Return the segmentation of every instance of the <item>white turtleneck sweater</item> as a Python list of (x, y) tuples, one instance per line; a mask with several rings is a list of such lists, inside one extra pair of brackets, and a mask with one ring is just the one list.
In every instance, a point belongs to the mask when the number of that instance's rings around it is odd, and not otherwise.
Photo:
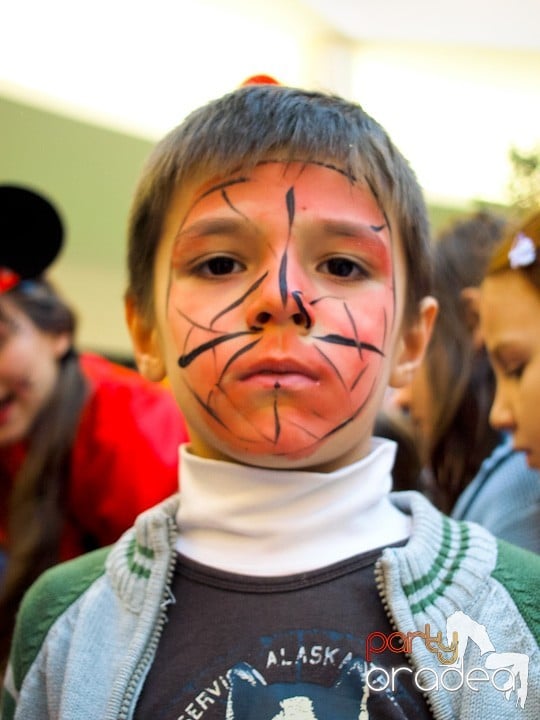
[(317, 569), (373, 549), (405, 540), (410, 535), (410, 519), (393, 505), (388, 498), (392, 483), (391, 472), (396, 450), (395, 442), (373, 437), (371, 453), (358, 462), (330, 473), (262, 469), (225, 461), (204, 459), (190, 453), (188, 446), (182, 446), (180, 452), (181, 501), (177, 517), (180, 533), (176, 548), (183, 555), (203, 564), (226, 571), (254, 576), (282, 576)]

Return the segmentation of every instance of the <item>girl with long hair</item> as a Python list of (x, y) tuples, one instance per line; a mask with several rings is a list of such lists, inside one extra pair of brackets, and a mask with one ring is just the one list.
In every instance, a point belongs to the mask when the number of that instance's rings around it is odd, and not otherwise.
[[(473, 520), (486, 527), (497, 536), (540, 553), (540, 487), (538, 474), (528, 468), (524, 454), (514, 451), (506, 427), (490, 425), (490, 411), (495, 392), (495, 377), (488, 357), (478, 315), (479, 289), (492, 255), (504, 235), (506, 220), (490, 212), (482, 211), (455, 223), (436, 238), (434, 249), (434, 293), (439, 303), (439, 312), (423, 363), (409, 385), (395, 394), (394, 401), (407, 411), (414, 427), (423, 466), (424, 491), (440, 509), (458, 519)], [(501, 291), (500, 303), (508, 303), (508, 296)]]
[(58, 562), (115, 541), (140, 512), (177, 490), (177, 456), (179, 444), (187, 439), (186, 427), (168, 388), (148, 382), (135, 371), (94, 354), (79, 352), (75, 345), (76, 319), (74, 312), (43, 275), (60, 250), (63, 239), (63, 225), (57, 210), (41, 195), (22, 187), (0, 186), (0, 607), (0, 670), (6, 659), (17, 609), (24, 591), (45, 569)]

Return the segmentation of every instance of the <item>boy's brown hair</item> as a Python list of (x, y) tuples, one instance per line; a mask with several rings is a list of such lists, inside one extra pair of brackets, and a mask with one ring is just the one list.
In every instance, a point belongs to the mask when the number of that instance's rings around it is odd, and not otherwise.
[(164, 219), (173, 191), (187, 182), (229, 175), (234, 172), (248, 170), (264, 160), (319, 162), (343, 171), (353, 180), (366, 183), (378, 201), (394, 233), (403, 243), (407, 276), (405, 315), (408, 319), (415, 318), (419, 300), (429, 294), (431, 285), (430, 258), (430, 241), (426, 207), (418, 181), (405, 159), (393, 144), (385, 130), (359, 106), (336, 96), (273, 85), (253, 85), (238, 89), (196, 110), (159, 142), (148, 159), (134, 196), (128, 230), (128, 296), (141, 315), (150, 321), (152, 317), (152, 271)]

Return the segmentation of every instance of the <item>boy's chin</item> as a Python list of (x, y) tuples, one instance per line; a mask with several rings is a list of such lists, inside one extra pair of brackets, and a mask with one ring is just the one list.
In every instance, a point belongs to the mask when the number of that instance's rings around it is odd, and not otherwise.
[(286, 457), (268, 456), (257, 458), (252, 456), (237, 460), (244, 464), (271, 470), (298, 471), (323, 472), (332, 472), (347, 466), (363, 457), (363, 453), (359, 447), (357, 447), (344, 454), (338, 454), (322, 452), (317, 452), (308, 454), (300, 453)]
[(194, 452), (201, 455), (261, 468), (276, 470), (302, 470), (322, 472), (328, 472), (336, 470), (360, 459), (366, 452), (359, 441), (349, 446), (343, 446), (334, 438), (321, 441), (310, 441), (307, 445), (304, 437), (302, 442), (294, 442), (294, 438), (288, 437), (274, 443), (267, 441), (251, 442), (248, 446), (240, 441), (236, 442), (217, 442), (211, 449), (207, 446), (205, 451), (194, 446)]

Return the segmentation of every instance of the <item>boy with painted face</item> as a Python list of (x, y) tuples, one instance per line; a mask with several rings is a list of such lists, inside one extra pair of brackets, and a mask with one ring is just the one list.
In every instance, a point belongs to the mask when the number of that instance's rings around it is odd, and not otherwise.
[(539, 577), (537, 556), (498, 542), (480, 527), (449, 521), (417, 493), (389, 494), (394, 445), (371, 436), (386, 387), (405, 383), (422, 358), (437, 308), (429, 293), (429, 240), (423, 197), (412, 172), (380, 126), (359, 107), (338, 98), (275, 86), (247, 86), (196, 111), (156, 147), (139, 182), (130, 221), (127, 317), (141, 373), (157, 382), (167, 375), (190, 429), (191, 446), (181, 449), (182, 493), (144, 514), (112, 549), (95, 553), (41, 577), (23, 603), (6, 682), (2, 718), (269, 719), (538, 717), (538, 616), (528, 599)]

